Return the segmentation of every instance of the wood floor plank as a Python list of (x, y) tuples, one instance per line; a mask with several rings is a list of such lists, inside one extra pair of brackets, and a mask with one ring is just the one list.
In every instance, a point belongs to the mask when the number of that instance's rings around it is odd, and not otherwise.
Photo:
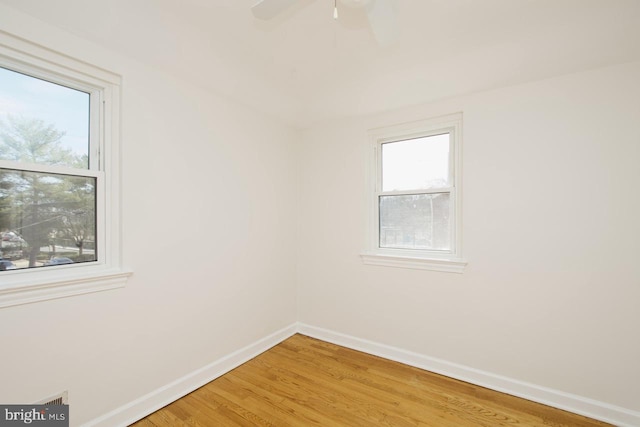
[[(271, 407), (272, 409), (268, 411), (263, 410), (263, 404), (252, 403), (255, 393), (247, 394), (247, 389), (225, 378), (216, 384), (215, 391), (220, 397), (240, 408), (252, 407), (252, 414), (243, 410), (239, 412), (246, 418), (254, 421), (256, 426), (280, 426), (285, 424), (286, 414), (283, 418), (278, 416), (278, 411), (273, 410), (278, 407)], [(202, 398), (207, 399), (209, 391), (205, 386), (203, 390)]]
[[(230, 381), (243, 387), (252, 389), (256, 402), (259, 402), (258, 408), (269, 408), (286, 419), (291, 421), (293, 425), (320, 425), (319, 415), (316, 409), (309, 406), (296, 395), (292, 395), (290, 391), (282, 390), (276, 381), (277, 379), (273, 374), (263, 375), (248, 375), (245, 380), (245, 374), (249, 373), (253, 360), (244, 365), (239, 369), (233, 371), (234, 375), (229, 375), (225, 376)], [(211, 387), (219, 387), (215, 381), (209, 384)]]
[(459, 381), (436, 374), (301, 335), (295, 335), (264, 353), (179, 400), (135, 423), (135, 427), (200, 426), (302, 427), (311, 426), (336, 427), (376, 426), (399, 427), (496, 427), (500, 426), (561, 427), (602, 427), (608, 424)]
[[(470, 420), (475, 421), (477, 425), (483, 425), (485, 418), (489, 426), (512, 425), (514, 419), (497, 408), (491, 409), (477, 404), (473, 405), (459, 399), (450, 400), (443, 390), (435, 392), (426, 388), (423, 393), (416, 395), (415, 390), (415, 385), (408, 387), (404, 383), (398, 382), (393, 383), (388, 378), (378, 378), (369, 372), (365, 372), (365, 365), (359, 366), (352, 364), (346, 369), (344, 362), (338, 359), (324, 358), (321, 364), (316, 367), (310, 359), (298, 362), (309, 375), (313, 376), (314, 371), (321, 375), (325, 374), (329, 375), (328, 383), (319, 377), (315, 377), (315, 381), (328, 388), (335, 384), (342, 390), (348, 393), (348, 398), (358, 406), (362, 404), (363, 399), (373, 403), (387, 412), (402, 409), (400, 412), (408, 415), (425, 413), (428, 409), (433, 414), (439, 414), (436, 425), (441, 426), (451, 425), (458, 426), (462, 422)], [(281, 352), (277, 355), (282, 358), (288, 358), (292, 363), (296, 361), (296, 356), (291, 354), (285, 354), (289, 350), (284, 347), (273, 350)], [(402, 408), (385, 407), (386, 402), (393, 402)], [(414, 425), (422, 423), (414, 417), (408, 420)], [(474, 414), (481, 411), (483, 415), (481, 419), (474, 418)], [(319, 360), (314, 355), (313, 360)], [(372, 356), (367, 355), (370, 360)]]
[(266, 390), (284, 399), (280, 404), (285, 405), (294, 411), (292, 413), (303, 415), (307, 422), (319, 425), (338, 425), (332, 420), (326, 418), (325, 414), (330, 411), (344, 421), (348, 421), (355, 425), (360, 425), (359, 420), (353, 414), (348, 412), (334, 403), (334, 397), (324, 389), (310, 386), (309, 380), (303, 381), (298, 377), (292, 375), (283, 375), (275, 369), (268, 373), (263, 369), (258, 369), (254, 363), (243, 367), (242, 371), (237, 373), (238, 378), (242, 379), (255, 386)]
[[(385, 425), (389, 415), (396, 412), (400, 403), (395, 395), (382, 392), (371, 387), (364, 386), (357, 382), (349, 382), (349, 378), (346, 374), (331, 367), (329, 363), (315, 365), (309, 361), (296, 360), (295, 356), (280, 354), (276, 354), (274, 360), (289, 360), (287, 367), (281, 369), (281, 375), (295, 375), (300, 387), (307, 387), (310, 392), (318, 393), (322, 390), (327, 399), (335, 400), (331, 403), (335, 409), (339, 409), (350, 414), (354, 413), (371, 424), (375, 422), (381, 425)], [(402, 416), (395, 415), (393, 425), (401, 426), (408, 425), (430, 425), (412, 419), (406, 415)], [(272, 370), (280, 370), (274, 363), (269, 361), (270, 354), (260, 359), (259, 363), (267, 363), (267, 367)]]

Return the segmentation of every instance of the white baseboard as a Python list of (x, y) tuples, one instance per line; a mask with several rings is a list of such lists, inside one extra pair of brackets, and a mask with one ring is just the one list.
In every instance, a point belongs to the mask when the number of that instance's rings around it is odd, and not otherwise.
[(480, 386), (613, 424), (620, 427), (629, 427), (640, 426), (640, 412), (634, 411), (583, 397), (524, 382), (439, 359), (306, 324), (298, 323), (282, 329), (254, 343), (232, 353), (108, 413), (90, 421), (82, 426), (101, 427), (126, 426), (146, 416), (215, 379), (281, 342), (298, 332), (308, 336), (440, 374)]
[(564, 410), (623, 427), (629, 427), (640, 426), (640, 412), (634, 411), (583, 397), (524, 382), (439, 359), (332, 331), (300, 323), (298, 327), (298, 332), (305, 335), (342, 346), (402, 363), (487, 388)]
[(293, 324), (205, 366), (135, 400), (87, 423), (82, 426), (100, 427), (127, 426), (191, 392), (235, 368), (288, 338), (297, 332), (297, 325)]

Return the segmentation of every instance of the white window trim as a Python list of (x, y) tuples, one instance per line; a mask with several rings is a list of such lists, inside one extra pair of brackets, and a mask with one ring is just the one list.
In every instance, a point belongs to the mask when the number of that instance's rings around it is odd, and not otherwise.
[[(120, 185), (120, 97), (121, 77), (113, 73), (0, 31), (0, 63), (8, 68), (63, 84), (69, 81), (69, 86), (83, 89), (92, 94), (91, 108), (99, 108), (101, 122), (99, 127), (92, 123), (94, 131), (100, 139), (100, 171), (87, 170), (87, 175), (103, 174), (97, 200), (97, 222), (99, 241), (97, 262), (33, 269), (3, 271), (0, 277), (0, 307), (18, 305), (123, 287), (132, 272), (122, 267), (122, 256)], [(95, 160), (99, 157), (92, 153)]]
[[(368, 193), (368, 210), (366, 250), (360, 256), (364, 264), (382, 266), (462, 273), (467, 264), (462, 255), (462, 112), (436, 118), (374, 129), (370, 130), (367, 143), (368, 163), (367, 183)], [(381, 144), (443, 133), (443, 131), (451, 132), (451, 156), (452, 186), (449, 190), (453, 200), (451, 216), (453, 220), (451, 233), (453, 246), (451, 252), (384, 248), (379, 248), (379, 213), (378, 198), (380, 191), (381, 175)]]

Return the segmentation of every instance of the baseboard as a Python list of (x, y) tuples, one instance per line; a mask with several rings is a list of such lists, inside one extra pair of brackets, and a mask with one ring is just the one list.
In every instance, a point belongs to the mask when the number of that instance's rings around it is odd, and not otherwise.
[(255, 342), (174, 381), (162, 387), (83, 425), (87, 427), (101, 427), (126, 426), (148, 415), (191, 392), (235, 368), (288, 338), (297, 332), (297, 325), (293, 324)]
[(622, 427), (640, 426), (640, 412), (638, 412), (579, 396), (524, 382), (439, 359), (332, 331), (300, 323), (297, 329), (299, 333), (328, 342), (409, 365), (494, 390), (606, 422)]

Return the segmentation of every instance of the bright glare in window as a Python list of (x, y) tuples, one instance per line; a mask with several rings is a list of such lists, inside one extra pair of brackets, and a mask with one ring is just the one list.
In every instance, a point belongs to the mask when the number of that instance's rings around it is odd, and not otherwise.
[(445, 187), (449, 186), (449, 133), (382, 144), (382, 191), (417, 190)]

